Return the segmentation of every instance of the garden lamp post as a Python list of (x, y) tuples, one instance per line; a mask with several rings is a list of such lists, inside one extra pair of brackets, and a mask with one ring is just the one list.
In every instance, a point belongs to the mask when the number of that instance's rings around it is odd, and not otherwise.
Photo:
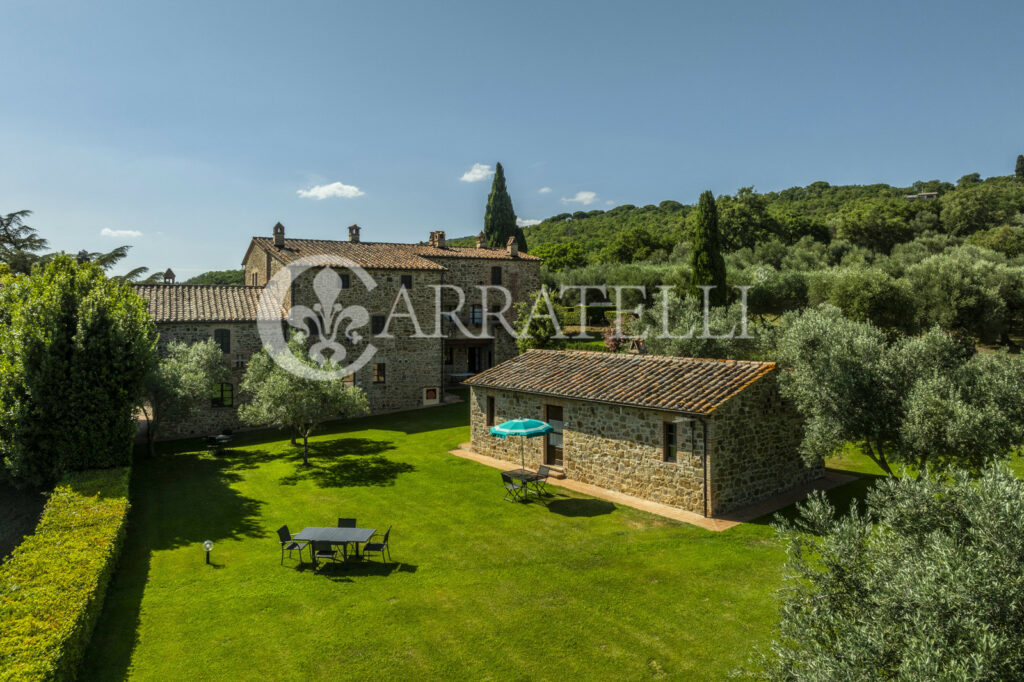
[(213, 542), (210, 540), (205, 540), (203, 543), (203, 548), (205, 551), (205, 560), (206, 564), (210, 564), (210, 553), (213, 547)]

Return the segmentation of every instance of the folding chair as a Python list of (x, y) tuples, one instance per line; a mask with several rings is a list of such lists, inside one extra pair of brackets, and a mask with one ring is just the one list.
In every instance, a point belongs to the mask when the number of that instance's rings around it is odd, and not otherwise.
[(291, 551), (299, 551), (299, 558), (300, 564), (302, 559), (301, 552), (309, 543), (296, 541), (292, 540), (288, 527), (285, 525), (277, 530), (281, 547), (281, 563), (283, 566), (284, 555), (287, 550), (290, 559), (291, 557)]
[(505, 501), (521, 501), (525, 498), (526, 486), (521, 482), (513, 478), (506, 472), (502, 472), (501, 476), (506, 490)]
[(548, 494), (546, 490), (547, 480), (550, 474), (550, 468), (545, 465), (541, 465), (538, 469), (537, 474), (538, 478), (534, 481), (535, 489), (538, 495), (543, 494), (547, 495)]

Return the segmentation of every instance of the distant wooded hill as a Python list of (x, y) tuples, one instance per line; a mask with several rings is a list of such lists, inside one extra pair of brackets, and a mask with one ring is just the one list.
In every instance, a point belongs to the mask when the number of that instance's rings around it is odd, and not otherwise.
[[(982, 180), (976, 172), (962, 177), (956, 184), (937, 180), (917, 182), (908, 187), (895, 187), (885, 184), (834, 186), (822, 181), (777, 192), (758, 193), (749, 187), (717, 198), (720, 227), (726, 249), (730, 251), (774, 240), (791, 245), (807, 235), (825, 243), (837, 237), (877, 252), (888, 252), (895, 244), (908, 241), (925, 232), (940, 231), (961, 237), (1009, 223), (1024, 209), (1024, 182), (1013, 176), (999, 176)], [(670, 255), (675, 245), (683, 242), (694, 206), (671, 200), (653, 206), (621, 205), (609, 210), (578, 211), (556, 215), (524, 230), (532, 254), (563, 253), (564, 249), (551, 249), (555, 245), (579, 245), (585, 262), (633, 262), (658, 260), (658, 251)], [(472, 245), (474, 237), (450, 240), (453, 245)]]
[(231, 285), (240, 285), (244, 284), (244, 269), (238, 269), (235, 270), (208, 271), (187, 280), (183, 284)]

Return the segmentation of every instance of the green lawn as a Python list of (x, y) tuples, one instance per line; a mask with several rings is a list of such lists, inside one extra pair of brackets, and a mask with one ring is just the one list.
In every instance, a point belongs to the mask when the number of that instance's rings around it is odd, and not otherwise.
[[(276, 679), (285, 677), (407, 679), (721, 679), (771, 634), (782, 555), (769, 525), (754, 522), (718, 534), (558, 489), (547, 503), (506, 504), (496, 470), (446, 453), (468, 438), (466, 404), (351, 421), (313, 440), (313, 467), (304, 470), (297, 450), (276, 434), (253, 434), (221, 458), (176, 443), (154, 459), (139, 459), (133, 470), (131, 519), (125, 551), (85, 664), (83, 679)], [(293, 561), (282, 566), (274, 530), (286, 522), (294, 532), (307, 525), (333, 525), (338, 516), (356, 516), (360, 525), (384, 529), (391, 523), (394, 565), (367, 563), (317, 574)], [(213, 567), (203, 564), (202, 540), (214, 540)], [(867, 480), (836, 491), (840, 500), (865, 489)]]

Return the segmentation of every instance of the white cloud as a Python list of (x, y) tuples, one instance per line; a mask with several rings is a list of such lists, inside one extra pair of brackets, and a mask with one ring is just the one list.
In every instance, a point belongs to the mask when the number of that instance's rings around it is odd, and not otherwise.
[(303, 198), (310, 198), (320, 200), (336, 197), (349, 198), (359, 197), (365, 194), (362, 190), (355, 186), (344, 184), (340, 182), (335, 182), (330, 184), (314, 186), (307, 190), (298, 189), (297, 194)]
[(539, 195), (540, 194), (547, 194), (552, 192), (552, 189), (549, 187), (543, 187), (538, 190)]
[(613, 205), (615, 202), (612, 200), (608, 200), (604, 203), (607, 205)]
[(101, 236), (115, 238), (134, 237), (138, 237), (142, 236), (142, 232), (134, 230), (115, 230), (108, 228), (103, 228), (100, 233)]
[(517, 218), (517, 225), (520, 227), (524, 227), (531, 226), (539, 224), (542, 220), (530, 219), (526, 220)]
[(476, 182), (485, 180), (494, 174), (494, 170), (487, 164), (474, 163), (471, 169), (465, 173), (459, 179), (464, 182)]
[(585, 206), (593, 203), (597, 201), (597, 193), (590, 191), (581, 191), (571, 198), (562, 197), (561, 201), (566, 204), (571, 203), (578, 203)]

